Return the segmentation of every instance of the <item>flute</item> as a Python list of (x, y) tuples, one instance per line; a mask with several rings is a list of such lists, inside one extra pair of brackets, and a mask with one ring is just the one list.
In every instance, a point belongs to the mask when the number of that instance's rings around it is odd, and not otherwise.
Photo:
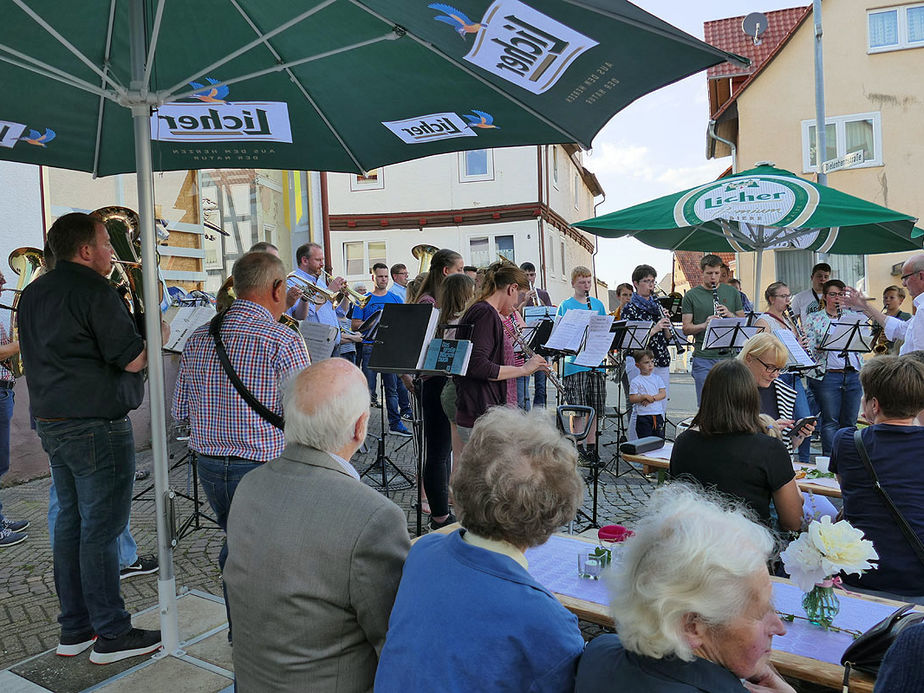
[[(501, 320), (505, 332), (510, 338), (519, 348), (524, 357), (528, 360), (533, 358), (536, 354), (527, 343), (515, 322), (508, 327), (506, 320)], [(550, 370), (546, 372), (547, 380), (559, 391), (563, 398), (565, 397), (565, 391), (564, 387), (555, 374)]]

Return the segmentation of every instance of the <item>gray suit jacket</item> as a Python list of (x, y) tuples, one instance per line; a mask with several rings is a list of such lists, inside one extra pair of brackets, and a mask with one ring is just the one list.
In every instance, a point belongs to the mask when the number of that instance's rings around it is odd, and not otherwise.
[(247, 474), (237, 487), (227, 523), (229, 556), (224, 570), (234, 634), (233, 661), (239, 691), (286, 691), (337, 692), (370, 691), (409, 544), (405, 515), (394, 503), (346, 473), (329, 454), (299, 445), (288, 445), (280, 457)]

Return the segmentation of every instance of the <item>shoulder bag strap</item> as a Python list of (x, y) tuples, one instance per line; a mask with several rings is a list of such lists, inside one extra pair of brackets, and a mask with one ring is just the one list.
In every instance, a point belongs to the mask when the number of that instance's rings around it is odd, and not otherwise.
[(224, 311), (219, 313), (210, 321), (209, 332), (213, 339), (219, 359), (225, 372), (237, 391), (245, 401), (260, 417), (280, 430), (284, 429), (284, 418), (268, 409), (263, 403), (259, 402), (243, 383), (233, 368), (220, 336), (220, 328), (224, 318)]
[(861, 431), (857, 429), (854, 434), (854, 443), (862, 461), (873, 481), (874, 486), (895, 519), (906, 538), (911, 545), (919, 560), (924, 564), (924, 545), (895, 505), (888, 494), (882, 486), (872, 465), (861, 436)]

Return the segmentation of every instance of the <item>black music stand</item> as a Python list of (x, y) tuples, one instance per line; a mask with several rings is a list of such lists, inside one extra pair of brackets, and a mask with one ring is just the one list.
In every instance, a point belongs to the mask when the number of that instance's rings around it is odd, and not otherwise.
[(872, 348), (872, 328), (857, 321), (848, 322), (832, 321), (828, 326), (818, 350), (837, 352), (840, 357), (844, 359), (845, 367), (849, 365), (848, 353), (868, 353)]
[(749, 319), (744, 317), (734, 317), (732, 318), (717, 318), (709, 322), (703, 342), (702, 349), (718, 349), (720, 354), (730, 353), (732, 349), (741, 349), (749, 338), (760, 332), (764, 328), (749, 324)]
[[(376, 457), (360, 474), (361, 479), (369, 476), (371, 482), (378, 486), (381, 491), (388, 497), (391, 491), (410, 489), (413, 483), (406, 473), (402, 470), (391, 460), (386, 451), (386, 436), (385, 423), (387, 416), (387, 402), (385, 398), (384, 376), (380, 377), (380, 435), (378, 439)], [(381, 471), (380, 480), (371, 476), (374, 471)], [(404, 483), (397, 485), (393, 482), (400, 477), (404, 479)], [(383, 376), (384, 372), (378, 371)]]

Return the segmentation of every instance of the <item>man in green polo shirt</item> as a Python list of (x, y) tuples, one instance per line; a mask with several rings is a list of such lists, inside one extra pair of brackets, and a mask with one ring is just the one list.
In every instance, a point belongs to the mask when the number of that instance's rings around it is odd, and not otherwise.
[[(686, 292), (682, 301), (682, 327), (684, 334), (694, 335), (694, 350), (692, 358), (692, 373), (695, 385), (697, 404), (699, 405), (704, 382), (711, 368), (720, 360), (734, 357), (732, 352), (723, 353), (717, 349), (702, 349), (703, 341), (709, 322), (715, 317), (745, 317), (740, 294), (732, 285), (720, 283), (723, 261), (715, 254), (707, 254), (701, 259), (702, 283)], [(717, 288), (719, 305), (717, 313), (714, 303), (713, 286)]]

